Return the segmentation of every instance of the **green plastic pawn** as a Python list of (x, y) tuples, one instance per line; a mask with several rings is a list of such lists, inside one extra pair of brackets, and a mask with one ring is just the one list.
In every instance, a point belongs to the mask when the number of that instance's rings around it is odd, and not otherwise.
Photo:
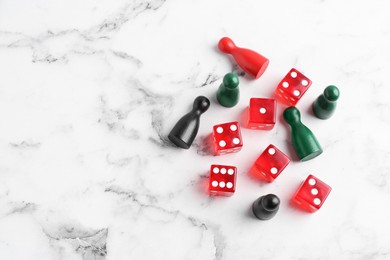
[(239, 99), (239, 90), (238, 86), (239, 84), (239, 80), (236, 74), (232, 73), (229, 73), (225, 75), (223, 79), (223, 83), (220, 85), (216, 95), (217, 97), (218, 102), (223, 106), (228, 107), (232, 107), (236, 105), (238, 103)]
[(289, 107), (284, 111), (283, 116), (287, 123), (291, 126), (292, 134), (292, 144), (294, 148), (297, 155), (301, 161), (306, 161), (314, 158), (321, 154), (323, 150), (320, 145), (316, 138), (309, 128), (306, 127), (301, 121), (300, 114), (299, 110), (295, 107)]
[(326, 87), (323, 93), (314, 101), (312, 106), (314, 114), (319, 118), (322, 119), (326, 119), (330, 118), (333, 114), (335, 110), (337, 105), (337, 101), (340, 95), (340, 91), (339, 90), (336, 86), (331, 85), (327, 87)]

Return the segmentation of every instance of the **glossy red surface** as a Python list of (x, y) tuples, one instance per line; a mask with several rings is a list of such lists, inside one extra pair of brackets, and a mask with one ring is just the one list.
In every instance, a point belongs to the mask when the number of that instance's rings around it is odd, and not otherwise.
[(314, 212), (321, 208), (326, 199), (331, 191), (331, 187), (325, 183), (314, 176), (310, 174), (302, 184), (296, 193), (293, 197), (292, 200), (296, 205), (305, 210), (310, 212)]
[(225, 53), (231, 54), (239, 66), (247, 73), (253, 77), (257, 79), (262, 75), (268, 66), (269, 60), (265, 57), (255, 51), (243, 48), (237, 47), (233, 41), (229, 37), (225, 37), (220, 40), (218, 44), (218, 48)]
[(294, 68), (292, 68), (288, 73), (282, 80), (278, 85), (275, 91), (276, 97), (282, 102), (290, 106), (295, 106), (296, 104), (304, 94), (308, 90), (312, 83), (310, 79)]
[(258, 98), (251, 98), (249, 108), (248, 127), (252, 129), (263, 130), (270, 130), (274, 127), (276, 120), (276, 102), (274, 99)]
[(221, 124), (213, 126), (213, 134), (214, 140), (215, 154), (219, 155), (223, 154), (232, 153), (240, 151), (243, 145), (239, 123), (237, 122), (230, 122), (228, 123)]
[(286, 167), (290, 161), (289, 157), (282, 152), (277, 148), (273, 145), (271, 143), (263, 152), (258, 158), (255, 163), (255, 168), (262, 177), (267, 181), (271, 182), (275, 180), (281, 173)]
[(210, 170), (209, 193), (213, 195), (232, 196), (235, 192), (236, 184), (237, 168), (233, 166), (221, 165), (211, 165)]

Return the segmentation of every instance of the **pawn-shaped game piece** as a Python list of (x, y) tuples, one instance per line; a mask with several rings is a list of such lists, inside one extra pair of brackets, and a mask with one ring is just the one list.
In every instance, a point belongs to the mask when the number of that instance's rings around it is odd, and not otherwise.
[(239, 80), (236, 74), (232, 73), (229, 73), (224, 76), (222, 84), (220, 85), (216, 95), (217, 97), (218, 102), (223, 106), (228, 107), (232, 107), (236, 105), (238, 103), (239, 99)]
[(272, 194), (267, 194), (269, 195), (262, 196), (255, 201), (252, 205), (252, 209), (253, 213), (258, 219), (263, 220), (268, 220), (274, 217), (278, 211), (279, 210), (280, 200), (276, 195)]
[(198, 132), (199, 127), (200, 123), (200, 116), (209, 108), (210, 104), (209, 99), (203, 96), (198, 96), (194, 101), (192, 111), (182, 117), (176, 124), (171, 131), (168, 136), (169, 140), (177, 146), (185, 149), (189, 149), (195, 138)]
[(316, 116), (317, 117), (321, 119), (326, 119), (330, 118), (333, 114), (335, 110), (337, 105), (337, 101), (339, 97), (340, 93), (339, 89), (335, 86), (331, 85), (327, 87), (326, 87), (324, 91), (314, 102), (312, 106), (313, 111)]
[(269, 64), (269, 60), (265, 57), (254, 51), (248, 49), (237, 47), (233, 41), (229, 37), (225, 37), (220, 40), (218, 44), (218, 48), (224, 53), (231, 54), (239, 66), (247, 73), (256, 79), (258, 79), (264, 72)]
[(284, 111), (283, 116), (287, 123), (291, 126), (292, 134), (292, 144), (294, 148), (297, 155), (301, 161), (306, 161), (312, 159), (316, 157), (322, 153), (322, 149), (319, 143), (314, 135), (309, 128), (308, 128), (301, 122), (301, 118), (299, 110), (295, 107), (289, 107)]

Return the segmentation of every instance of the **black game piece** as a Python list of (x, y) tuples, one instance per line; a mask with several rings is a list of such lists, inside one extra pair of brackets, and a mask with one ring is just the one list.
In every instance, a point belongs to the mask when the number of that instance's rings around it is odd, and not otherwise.
[(263, 220), (268, 220), (274, 217), (278, 211), (280, 203), (280, 200), (276, 195), (272, 194), (267, 194), (269, 195), (262, 196), (255, 201), (252, 206), (252, 210), (254, 214), (258, 219)]
[(170, 141), (177, 146), (185, 149), (189, 149), (195, 138), (198, 132), (199, 127), (200, 123), (200, 115), (207, 111), (210, 105), (209, 99), (203, 96), (198, 96), (194, 101), (192, 111), (183, 116), (176, 124), (171, 131), (168, 136)]

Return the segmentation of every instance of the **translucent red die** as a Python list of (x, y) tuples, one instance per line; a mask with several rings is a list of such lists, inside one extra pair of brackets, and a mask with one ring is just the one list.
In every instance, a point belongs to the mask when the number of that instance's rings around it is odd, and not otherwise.
[(255, 162), (254, 167), (257, 173), (261, 175), (266, 181), (271, 182), (277, 178), (290, 162), (289, 157), (282, 152), (277, 148), (274, 145), (270, 144), (263, 152), (258, 158)]
[(282, 80), (278, 85), (275, 91), (275, 95), (277, 96), (280, 101), (290, 106), (295, 106), (296, 104), (304, 94), (308, 90), (312, 83), (310, 79), (294, 68), (292, 68), (288, 73)]
[(314, 212), (321, 208), (326, 199), (331, 191), (331, 187), (319, 179), (312, 175), (309, 175), (292, 198), (292, 202), (304, 210), (311, 212)]
[(276, 120), (276, 102), (274, 99), (260, 98), (251, 98), (249, 108), (248, 127), (252, 129), (266, 130), (270, 130), (274, 127)]
[(209, 192), (210, 194), (215, 195), (229, 196), (233, 195), (235, 191), (236, 185), (237, 168), (233, 166), (221, 165), (211, 165), (210, 171)]
[(239, 123), (237, 122), (230, 122), (228, 123), (221, 124), (213, 126), (213, 133), (215, 152), (218, 155), (237, 152), (240, 151), (243, 145)]

